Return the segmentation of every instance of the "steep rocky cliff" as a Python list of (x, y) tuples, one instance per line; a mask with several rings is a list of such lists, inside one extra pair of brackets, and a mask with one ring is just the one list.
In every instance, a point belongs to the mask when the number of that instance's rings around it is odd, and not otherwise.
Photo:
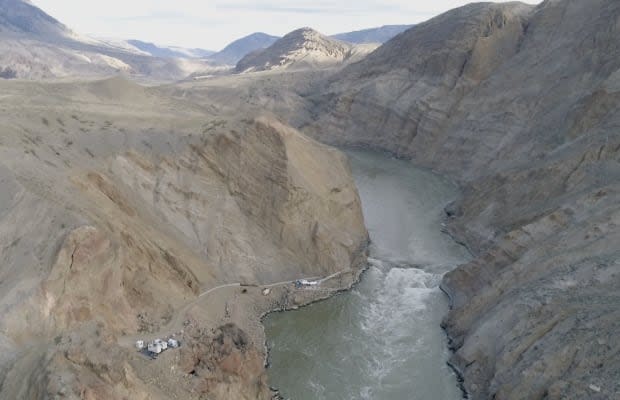
[(620, 237), (620, 39), (620, 2), (609, 0), (548, 0), (535, 7), (516, 3), (467, 5), (412, 28), (383, 46), (361, 62), (344, 69), (323, 86), (307, 94), (315, 117), (303, 125), (304, 131), (328, 143), (380, 148), (451, 175), (464, 186), (464, 198), (448, 209), (451, 233), (469, 246), (477, 258), (446, 276), (442, 287), (451, 296), (453, 309), (444, 322), (456, 352), (452, 362), (464, 375), (466, 387), (474, 399), (608, 399), (620, 397), (618, 322), (620, 255), (617, 247)]
[[(200, 293), (219, 284), (238, 283), (261, 285), (358, 268), (367, 240), (359, 199), (345, 156), (270, 118), (218, 119), (198, 105), (170, 98), (158, 89), (142, 87), (119, 78), (100, 82), (51, 84), (2, 81), (2, 133), (0, 143), (0, 244), (2, 248), (0, 268), (0, 348), (0, 398), (84, 398), (89, 399), (198, 397), (205, 394), (219, 399), (270, 397), (264, 376), (260, 315), (279, 305), (272, 299), (253, 292), (240, 301), (222, 303), (223, 295), (200, 306), (196, 314), (213, 318), (191, 323), (184, 341), (192, 353), (150, 364), (132, 349), (131, 335), (167, 335), (182, 329), (187, 306), (198, 305)], [(185, 371), (193, 353), (209, 366)], [(193, 379), (193, 383), (180, 385), (171, 379)], [(159, 382), (164, 389), (153, 389), (151, 380)], [(248, 336), (241, 348), (234, 340)], [(155, 369), (165, 365), (169, 373)], [(172, 377), (170, 370), (184, 371)], [(162, 396), (165, 387), (173, 391)]]

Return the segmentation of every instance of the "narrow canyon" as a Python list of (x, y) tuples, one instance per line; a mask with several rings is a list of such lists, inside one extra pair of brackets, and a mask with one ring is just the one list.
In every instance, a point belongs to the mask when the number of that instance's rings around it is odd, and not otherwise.
[[(620, 162), (620, 3), (616, 0), (544, 0), (535, 5), (516, 2), (467, 4), (415, 25), (328, 36), (304, 27), (283, 36), (253, 35), (220, 53), (186, 58), (155, 56), (132, 45), (83, 38), (27, 0), (0, 0), (0, 359), (0, 399), (103, 399), (107, 400), (230, 399), (446, 399), (545, 400), (620, 398)], [(137, 350), (136, 344), (164, 338), (181, 345), (156, 354)], [(373, 32), (383, 40), (345, 42)]]

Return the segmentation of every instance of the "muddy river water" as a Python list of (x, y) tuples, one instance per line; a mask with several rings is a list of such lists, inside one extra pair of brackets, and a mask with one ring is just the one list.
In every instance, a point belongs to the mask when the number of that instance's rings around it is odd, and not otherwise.
[(468, 252), (441, 231), (443, 207), (458, 196), (457, 188), (448, 181), (428, 171), (415, 168), (411, 164), (382, 154), (360, 151), (348, 151), (349, 156), (362, 201), (365, 218), (372, 242), (368, 269), (359, 285), (349, 292), (292, 312), (272, 314), (264, 320), (270, 349), (270, 386), (278, 387), (285, 398), (293, 400), (356, 400), (360, 399), (393, 400), (455, 400), (463, 398), (455, 375), (446, 364), (449, 354), (446, 337), (440, 327), (441, 320), (447, 311), (447, 299), (438, 287), (444, 273), (469, 259)]

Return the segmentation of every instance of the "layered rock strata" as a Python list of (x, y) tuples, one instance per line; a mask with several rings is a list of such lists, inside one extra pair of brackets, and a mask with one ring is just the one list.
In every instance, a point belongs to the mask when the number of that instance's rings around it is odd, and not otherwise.
[(517, 3), (467, 5), (412, 28), (389, 42), (361, 62), (345, 68), (326, 83), (306, 92), (312, 117), (300, 124), (306, 132), (328, 143), (382, 149), (452, 176), (465, 188), (463, 198), (448, 209), (450, 232), (476, 255), (475, 260), (447, 275), (442, 286), (452, 299), (452, 310), (444, 323), (456, 353), (451, 361), (465, 377), (465, 386), (474, 399), (522, 399), (615, 398), (620, 396), (617, 309), (620, 302), (615, 289), (620, 282), (620, 255), (617, 248), (620, 232), (620, 113), (620, 58), (619, 3), (608, 0), (588, 1), (548, 0), (535, 7)]

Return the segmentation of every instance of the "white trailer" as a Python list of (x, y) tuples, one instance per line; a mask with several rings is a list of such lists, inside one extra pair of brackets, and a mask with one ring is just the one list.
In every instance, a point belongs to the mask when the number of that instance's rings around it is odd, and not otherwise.
[(162, 351), (167, 350), (168, 346), (168, 343), (165, 341), (160, 339), (156, 339), (154, 342), (158, 344), (161, 347)]

